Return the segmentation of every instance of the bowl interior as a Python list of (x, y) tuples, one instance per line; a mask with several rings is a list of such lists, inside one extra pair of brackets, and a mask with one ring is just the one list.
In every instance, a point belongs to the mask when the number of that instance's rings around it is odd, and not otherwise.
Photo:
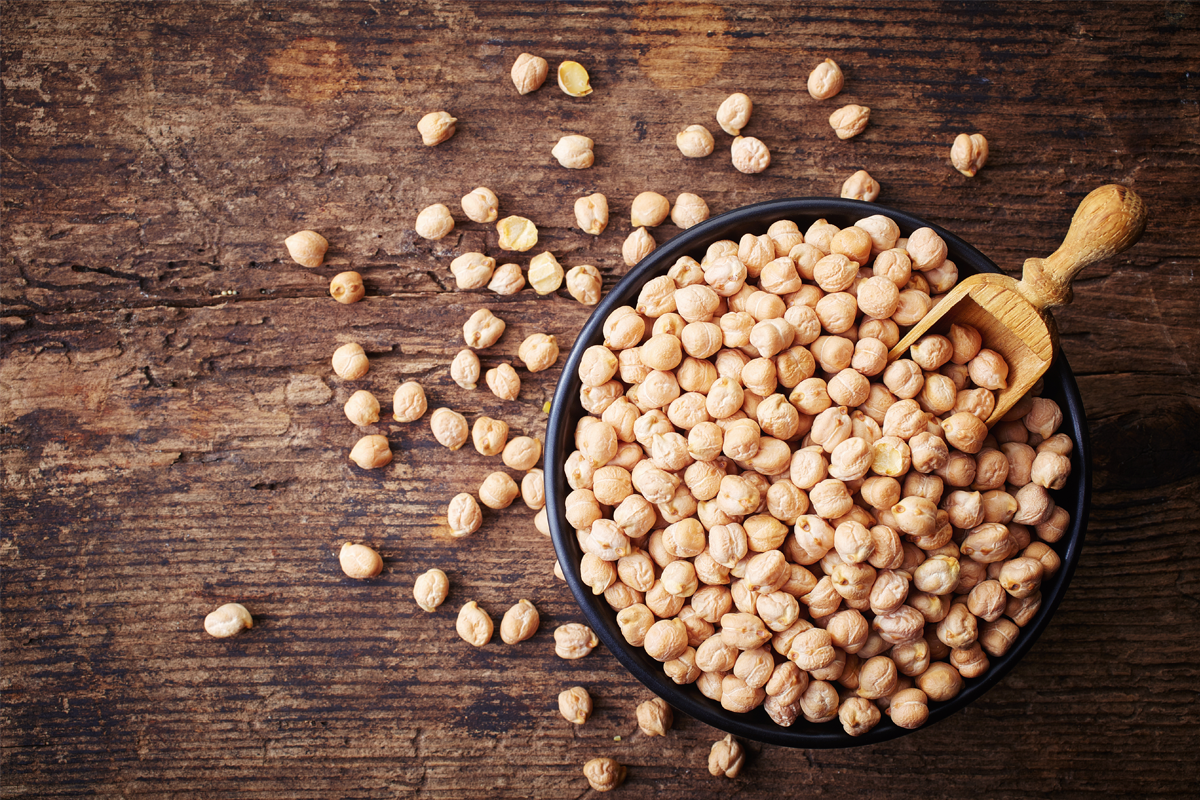
[[(644, 650), (628, 645), (616, 624), (616, 612), (579, 579), (578, 566), (583, 554), (573, 530), (565, 518), (564, 500), (571, 490), (565, 479), (564, 463), (573, 448), (573, 427), (585, 413), (579, 399), (578, 364), (585, 348), (603, 342), (602, 322), (617, 306), (634, 304), (644, 282), (663, 274), (684, 254), (700, 260), (709, 244), (720, 239), (738, 240), (745, 233), (763, 234), (772, 222), (787, 218), (797, 223), (802, 231), (821, 217), (842, 228), (872, 214), (883, 214), (896, 221), (904, 237), (921, 227), (931, 227), (946, 241), (950, 259), (958, 265), (960, 277), (977, 272), (1000, 272), (990, 260), (957, 236), (910, 215), (872, 203), (833, 198), (800, 198), (762, 202), (722, 214), (679, 234), (642, 261), (611, 290), (590, 317), (569, 354), (554, 396), (548, 425), (545, 458), (547, 506), (554, 547), (568, 583), (587, 620), (602, 642), (640, 681), (675, 708), (725, 732), (766, 743), (800, 748), (834, 748), (882, 742), (912, 732), (893, 724), (885, 714), (878, 725), (862, 737), (849, 737), (836, 720), (818, 725), (799, 718), (789, 729), (776, 725), (761, 707), (748, 714), (732, 713), (701, 694), (695, 685), (676, 685)], [(1002, 679), (1034, 644), (1060, 602), (1074, 570), (1087, 521), (1091, 485), (1090, 452), (1084, 411), (1075, 381), (1061, 351), (1045, 377), (1044, 396), (1052, 398), (1061, 406), (1065, 420), (1060, 429), (1074, 441), (1071, 478), (1063, 489), (1053, 493), (1056, 503), (1071, 512), (1071, 525), (1065, 537), (1053, 547), (1063, 560), (1061, 568), (1042, 582), (1042, 607), (1004, 656), (991, 659), (990, 669), (980, 678), (964, 680), (964, 689), (951, 701), (930, 703), (929, 726), (966, 706)]]

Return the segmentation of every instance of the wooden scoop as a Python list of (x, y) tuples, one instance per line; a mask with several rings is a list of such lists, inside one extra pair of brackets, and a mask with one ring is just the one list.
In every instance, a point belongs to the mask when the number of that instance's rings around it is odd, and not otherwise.
[(889, 362), (903, 356), (919, 338), (929, 332), (945, 334), (952, 323), (972, 325), (982, 334), (983, 346), (1001, 354), (1009, 366), (1007, 387), (998, 391), (995, 409), (986, 423), (990, 427), (1000, 420), (1028, 391), (1050, 366), (1059, 345), (1057, 327), (1048, 310), (1072, 302), (1071, 281), (1082, 268), (1123, 252), (1138, 241), (1145, 227), (1146, 209), (1141, 199), (1130, 189), (1110, 183), (1091, 192), (1078, 206), (1062, 245), (1047, 258), (1026, 259), (1021, 282), (998, 273), (980, 273), (965, 278), (889, 352)]

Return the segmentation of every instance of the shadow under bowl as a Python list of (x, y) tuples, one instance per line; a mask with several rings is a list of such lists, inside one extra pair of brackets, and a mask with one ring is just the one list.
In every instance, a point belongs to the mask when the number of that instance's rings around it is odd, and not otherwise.
[[(798, 748), (839, 748), (883, 742), (914, 732), (894, 724), (886, 715), (873, 729), (858, 738), (847, 735), (837, 720), (813, 724), (801, 718), (787, 728), (775, 724), (761, 707), (745, 714), (730, 712), (700, 693), (695, 685), (677, 685), (664, 673), (661, 665), (640, 648), (629, 645), (620, 632), (614, 610), (581, 581), (578, 568), (583, 553), (565, 514), (565, 498), (570, 491), (563, 466), (573, 448), (574, 426), (585, 413), (580, 401), (578, 367), (584, 349), (603, 342), (602, 323), (620, 305), (634, 305), (643, 284), (664, 273), (684, 254), (700, 260), (710, 243), (723, 239), (739, 240), (746, 233), (762, 235), (773, 222), (786, 219), (796, 222), (802, 231), (821, 217), (842, 228), (870, 215), (883, 214), (896, 222), (904, 237), (921, 227), (931, 227), (948, 245), (948, 258), (958, 266), (960, 277), (979, 272), (1001, 272), (992, 261), (954, 234), (908, 214), (872, 203), (834, 198), (797, 198), (762, 202), (721, 214), (677, 235), (640, 262), (608, 293), (589, 318), (568, 356), (551, 405), (545, 451), (545, 477), (548, 519), (555, 550), (567, 582), (587, 621), (603, 643), (634, 676), (674, 708), (727, 733), (765, 743)], [(998, 683), (1032, 647), (1062, 600), (1077, 563), (1087, 521), (1091, 488), (1091, 459), (1085, 413), (1075, 380), (1061, 351), (1044, 378), (1043, 396), (1056, 400), (1063, 412), (1062, 431), (1073, 439), (1072, 473), (1064, 488), (1052, 493), (1056, 503), (1071, 512), (1069, 531), (1053, 547), (1062, 559), (1061, 568), (1041, 584), (1042, 604), (1036, 616), (1022, 630), (1015, 644), (1000, 658), (991, 658), (989, 671), (976, 679), (964, 679), (963, 691), (947, 702), (931, 702), (928, 722), (917, 731), (960, 711)]]

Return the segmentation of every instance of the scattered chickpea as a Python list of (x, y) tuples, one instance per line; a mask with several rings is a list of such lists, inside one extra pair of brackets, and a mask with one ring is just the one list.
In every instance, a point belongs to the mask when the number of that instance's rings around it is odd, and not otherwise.
[(564, 277), (564, 270), (552, 253), (544, 252), (533, 257), (528, 268), (528, 279), (531, 287), (540, 295), (550, 294), (558, 290), (562, 284)]
[(571, 169), (585, 169), (591, 167), (594, 163), (593, 140), (585, 136), (579, 135), (568, 135), (561, 138), (552, 149), (552, 155), (557, 159), (561, 166)]
[(481, 365), (477, 355), (469, 349), (464, 349), (457, 354), (450, 367), (450, 374), (456, 384), (465, 389), (475, 389), (480, 377)]
[(808, 77), (807, 86), (809, 94), (816, 100), (826, 100), (835, 96), (842, 90), (844, 83), (844, 76), (839, 66), (831, 59), (827, 58), (813, 70)]
[(584, 766), (584, 774), (591, 788), (599, 792), (609, 792), (622, 784), (626, 776), (626, 768), (611, 758), (604, 757), (591, 759)]
[(593, 93), (589, 83), (589, 76), (586, 69), (576, 61), (564, 61), (559, 66), (557, 72), (558, 86), (568, 95), (574, 97), (583, 97)]
[[(518, 603), (509, 608), (502, 619), (501, 626), (501, 638), (504, 643), (511, 645), (527, 640), (535, 634), (540, 624), (540, 616), (535, 606), (528, 599), (521, 599)], [(590, 700), (588, 714), (590, 712)]]
[(491, 291), (502, 296), (510, 296), (518, 293), (525, 285), (525, 279), (520, 266), (514, 263), (510, 263), (497, 266), (486, 287)]
[(507, 440), (509, 427), (506, 422), (482, 416), (477, 418), (472, 428), (472, 437), (475, 448), (481, 455), (488, 456), (500, 455)]
[(330, 285), (330, 294), (338, 302), (344, 304), (352, 304), (362, 299), (365, 294), (365, 288), (360, 274), (353, 271), (341, 272), (333, 278)]
[(839, 139), (848, 139), (861, 134), (866, 127), (870, 112), (870, 108), (854, 104), (849, 104), (835, 111), (829, 118), (829, 122)]
[(360, 427), (373, 424), (379, 420), (380, 404), (373, 394), (365, 390), (359, 390), (350, 396), (345, 405), (344, 410), (347, 417), (352, 423)]
[(447, 520), (452, 538), (461, 538), (478, 531), (482, 524), (482, 512), (473, 496), (466, 493), (458, 493), (450, 502), (447, 509)]
[(498, 398), (511, 401), (518, 399), (521, 383), (520, 379), (512, 365), (507, 363), (502, 363), (497, 366), (486, 371), (484, 378), (489, 390)]
[(988, 155), (988, 141), (982, 134), (967, 134), (963, 133), (956, 137), (951, 149), (950, 155), (951, 163), (959, 172), (968, 177), (974, 177), (987, 161)]
[(342, 545), (339, 554), (339, 562), (344, 573), (349, 577), (357, 579), (365, 579), (374, 577), (382, 573), (383, 563), (382, 559), (376, 551), (369, 546), (347, 542)]
[(328, 242), (322, 235), (310, 230), (304, 230), (291, 235), (285, 239), (284, 244), (293, 260), (303, 266), (313, 268), (320, 266), (328, 249)]
[(242, 605), (238, 603), (227, 603), (210, 612), (204, 619), (204, 629), (210, 635), (216, 638), (228, 638), (253, 627), (253, 619), (249, 611)]
[(416, 218), (415, 229), (420, 237), (430, 240), (440, 240), (450, 233), (454, 227), (454, 221), (449, 209), (445, 204), (437, 203), (423, 209)]
[(705, 158), (713, 152), (715, 142), (711, 133), (702, 125), (695, 124), (689, 126), (677, 134), (676, 143), (683, 156), (690, 158)]
[(364, 376), (369, 371), (369, 361), (363, 349), (359, 344), (351, 342), (343, 345), (336, 349), (332, 358), (332, 366), (336, 374), (340, 377), (347, 380), (356, 380)]
[(478, 252), (469, 252), (455, 258), (450, 265), (451, 272), (454, 276), (457, 287), (462, 290), (474, 290), (481, 289), (488, 285), (494, 276), (495, 266), (495, 259)]
[(495, 224), (499, 237), (498, 245), (501, 249), (509, 251), (526, 252), (538, 243), (538, 230), (535, 224), (529, 219), (515, 215), (504, 218)]
[(522, 52), (517, 58), (511, 70), (512, 80), (519, 94), (524, 95), (535, 91), (542, 86), (548, 75), (549, 65), (545, 58)]
[(519, 488), (514, 480), (506, 473), (497, 471), (490, 474), (485, 478), (479, 489), (479, 496), (483, 504), (493, 509), (500, 510), (508, 507), (519, 495)]
[(607, 226), (609, 218), (608, 204), (605, 195), (598, 193), (576, 199), (574, 206), (575, 217), (578, 225), (584, 232), (595, 235), (601, 234)]
[(731, 735), (727, 735), (725, 738), (714, 743), (710, 751), (708, 763), (709, 773), (715, 777), (723, 776), (732, 779), (738, 777), (745, 761), (745, 756), (741, 743)]
[(640, 730), (648, 736), (665, 736), (667, 731), (673, 726), (673, 713), (669, 705), (661, 698), (654, 698), (650, 700), (644, 701), (637, 706), (636, 713)]
[(600, 272), (594, 265), (578, 265), (566, 272), (565, 283), (568, 293), (576, 300), (585, 305), (595, 305), (600, 301), (602, 290), (602, 277)]
[(666, 220), (670, 211), (670, 204), (666, 197), (656, 192), (647, 191), (639, 194), (633, 201), (631, 205), (631, 223), (633, 227), (656, 227)]
[(361, 438), (351, 450), (349, 458), (362, 469), (374, 469), (383, 467), (392, 461), (393, 455), (385, 435), (373, 434)]
[(490, 347), (496, 343), (502, 335), (506, 327), (504, 320), (496, 316), (487, 308), (477, 309), (463, 326), (464, 340), (468, 347), (475, 349), (484, 349)]
[(599, 640), (590, 628), (580, 623), (567, 623), (556, 628), (553, 635), (555, 640), (555, 653), (561, 658), (571, 660), (578, 659), (586, 656), (599, 644)]
[(417, 577), (413, 590), (414, 598), (420, 608), (427, 612), (433, 613), (445, 600), (449, 592), (450, 585), (448, 577), (442, 570), (434, 568)]
[(463, 640), (475, 647), (482, 647), (490, 641), (494, 628), (492, 620), (485, 610), (479, 607), (476, 601), (469, 601), (460, 609), (456, 622), (456, 631)]
[(575, 686), (561, 692), (558, 696), (558, 704), (561, 715), (568, 721), (578, 725), (586, 723), (592, 713), (593, 707), (592, 699), (586, 689), (580, 686)]
[(877, 199), (881, 190), (880, 184), (866, 170), (859, 170), (851, 175), (842, 185), (840, 196), (844, 198), (873, 202)]
[(428, 146), (435, 146), (444, 142), (455, 134), (457, 119), (444, 111), (430, 112), (422, 117), (417, 126), (418, 130), (421, 135), (423, 143)]
[(448, 408), (438, 408), (430, 415), (430, 426), (433, 434), (438, 443), (452, 451), (460, 449), (466, 442), (469, 437), (469, 427), (464, 416)]
[(738, 136), (734, 141), (731, 148), (731, 154), (732, 162), (736, 169), (745, 174), (755, 174), (763, 172), (770, 164), (771, 160), (770, 151), (762, 141), (754, 137), (744, 137)]
[(518, 348), (518, 357), (532, 374), (553, 367), (559, 356), (559, 349), (556, 338), (552, 335), (537, 333), (527, 337)]
[(719, 124), (723, 131), (732, 136), (738, 136), (748, 122), (752, 112), (753, 104), (749, 97), (742, 93), (734, 93), (725, 99), (718, 109), (716, 117)]
[(656, 244), (653, 238), (645, 227), (638, 227), (628, 236), (622, 246), (622, 256), (626, 266), (634, 266), (655, 250)]
[(536, 439), (526, 436), (512, 438), (505, 446), (502, 455), (502, 459), (506, 466), (518, 470), (529, 470), (535, 467), (541, 456), (542, 450), (541, 443)]
[(399, 386), (396, 390), (393, 397), (393, 418), (398, 422), (406, 423), (416, 421), (426, 412), (428, 406), (426, 396), (423, 388), (417, 381), (407, 381)]

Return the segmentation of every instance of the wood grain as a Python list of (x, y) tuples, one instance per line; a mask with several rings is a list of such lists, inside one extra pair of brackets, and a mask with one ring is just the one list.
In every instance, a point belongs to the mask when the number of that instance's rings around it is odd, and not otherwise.
[[(4, 797), (571, 797), (587, 795), (581, 764), (607, 754), (630, 766), (624, 796), (1179, 797), (1195, 790), (1200, 732), (1200, 539), (1200, 339), (1196, 228), (1198, 18), (1190, 3), (906, 4), (450, 3), (6, 2), (3, 20), (0, 445), (3, 462), (0, 790)], [(385, 471), (364, 474), (345, 458), (356, 436), (339, 406), (360, 385), (387, 399), (401, 379), (421, 379), (434, 406), (505, 418), (520, 433), (538, 434), (558, 370), (527, 376), (517, 403), (459, 389), (447, 376), (467, 315), (485, 303), (510, 324), (485, 366), (512, 358), (525, 334), (548, 331), (567, 349), (589, 312), (568, 297), (454, 292), (448, 262), (475, 248), (499, 255), (494, 229), (464, 221), (442, 242), (419, 240), (411, 226), (419, 209), (489, 185), (507, 212), (530, 217), (564, 266), (591, 262), (614, 285), (632, 197), (644, 190), (700, 193), (716, 213), (766, 198), (831, 195), (860, 167), (880, 180), (884, 202), (956, 231), (1014, 276), (1025, 259), (1055, 250), (1081, 197), (1100, 183), (1125, 183), (1146, 199), (1150, 222), (1138, 246), (1079, 275), (1073, 304), (1055, 315), (1088, 410), (1097, 472), (1088, 541), (1066, 601), (1028, 658), (994, 690), (962, 714), (897, 742), (843, 751), (788, 751), (750, 744), (752, 763), (735, 782), (710, 778), (704, 764), (716, 731), (684, 718), (665, 740), (638, 735), (632, 709), (647, 693), (604, 651), (571, 663), (553, 656), (552, 628), (580, 617), (524, 507), (488, 513), (482, 532), (466, 541), (446, 537), (443, 504), (499, 466), (498, 460), (436, 446), (426, 424), (380, 423), (399, 457)], [(710, 159), (681, 159), (673, 135), (689, 123), (713, 125), (716, 106), (733, 90), (755, 98), (750, 131), (772, 148), (772, 167), (755, 177), (731, 169), (724, 135)], [(473, 598), (496, 617), (522, 596), (542, 609), (542, 630), (525, 644), (472, 649), (452, 633), (457, 607)], [(552, 85), (520, 98), (507, 73), (520, 51), (585, 63), (596, 92), (573, 100)], [(388, 566), (376, 582), (342, 578), (335, 548), (348, 538), (378, 545)], [(200, 622), (215, 605), (238, 600), (255, 614), (255, 629), (231, 640), (209, 639)], [(947, 158), (955, 134), (986, 133), (991, 159), (974, 180), (958, 175)], [(316, 271), (291, 264), (280, 242), (300, 227), (322, 231), (333, 247)], [(596, 190), (609, 196), (613, 222), (600, 238), (573, 230), (572, 200)], [(333, 376), (327, 361), (338, 343), (355, 339), (372, 355), (372, 372), (352, 387)], [(817, 104), (802, 89), (809, 70), (828, 55), (846, 70), (846, 88), (834, 102)], [(445, 607), (428, 616), (410, 600), (414, 576), (437, 565), (454, 584)], [(561, 134), (580, 132), (597, 141), (595, 168), (561, 170), (548, 153)], [(825, 122), (835, 106), (852, 101), (873, 108), (866, 133), (842, 143)], [(458, 135), (437, 148), (421, 147), (415, 121), (441, 107), (460, 118)], [(590, 689), (597, 711), (583, 728), (559, 718), (554, 697), (574, 683)], [(346, 268), (365, 275), (368, 299), (342, 307), (326, 296), (329, 277)]]

